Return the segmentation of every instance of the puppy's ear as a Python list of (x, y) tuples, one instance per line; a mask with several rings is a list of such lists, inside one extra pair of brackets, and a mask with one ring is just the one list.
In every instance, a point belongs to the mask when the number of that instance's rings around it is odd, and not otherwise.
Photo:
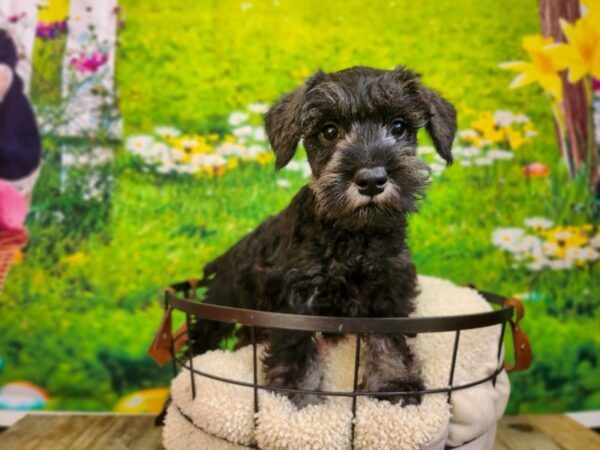
[(436, 92), (428, 88), (424, 88), (425, 93), (424, 95), (426, 103), (429, 107), (430, 111), (430, 118), (426, 126), (428, 132), (439, 155), (446, 161), (448, 165), (452, 164), (453, 158), (451, 150), (457, 127), (457, 115), (454, 106)]
[(304, 84), (293, 91), (281, 97), (269, 110), (265, 115), (265, 129), (272, 148), (276, 156), (276, 169), (278, 170), (287, 165), (294, 155), (299, 142), (302, 136), (301, 131), (300, 114), (305, 92), (324, 76), (323, 71), (319, 71), (308, 79)]

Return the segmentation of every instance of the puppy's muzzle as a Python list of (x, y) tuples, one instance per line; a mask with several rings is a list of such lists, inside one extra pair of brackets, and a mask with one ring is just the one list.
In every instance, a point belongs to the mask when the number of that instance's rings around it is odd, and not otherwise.
[(388, 174), (384, 167), (376, 167), (374, 168), (364, 168), (357, 171), (354, 177), (354, 183), (357, 185), (359, 193), (362, 195), (373, 197), (383, 192), (388, 184)]

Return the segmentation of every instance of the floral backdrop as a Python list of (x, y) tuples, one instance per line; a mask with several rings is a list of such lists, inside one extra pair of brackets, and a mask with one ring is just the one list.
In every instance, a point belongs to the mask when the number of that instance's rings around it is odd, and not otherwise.
[[(410, 220), (410, 242), (419, 272), (523, 299), (528, 314), (523, 325), (531, 339), (535, 360), (529, 372), (510, 375), (513, 387), (509, 413), (600, 409), (600, 267), (600, 222), (592, 162), (575, 158), (561, 107), (561, 72), (570, 71), (571, 82), (585, 79), (591, 109), (600, 65), (599, 5), (586, 0), (581, 22), (563, 24), (568, 40), (563, 45), (541, 36), (536, 2), (478, 0), (419, 2), (400, 0), (370, 4), (356, 0), (323, 2), (271, 0), (209, 2), (185, 0), (99, 2), (112, 28), (99, 28), (87, 19), (94, 6), (75, 11), (66, 0), (52, 0), (38, 5), (31, 65), (30, 94), (44, 138), (44, 164), (28, 221), (32, 241), (16, 258), (0, 299), (0, 408), (37, 408), (134, 411), (156, 411), (164, 398), (171, 374), (169, 368), (159, 368), (146, 354), (161, 315), (160, 292), (167, 284), (201, 275), (201, 267), (269, 216), (280, 210), (311, 176), (303, 151), (283, 170), (276, 172), (261, 120), (272, 101), (318, 69), (335, 70), (358, 64), (387, 68), (406, 63), (457, 106), (460, 123), (455, 145), (456, 164), (446, 168), (423, 135), (418, 153), (432, 166), (432, 185), (419, 213)], [(14, 25), (29, 18), (18, 11), (5, 19)], [(75, 30), (81, 31), (74, 45), (69, 42)], [(574, 52), (583, 45), (591, 55)]]

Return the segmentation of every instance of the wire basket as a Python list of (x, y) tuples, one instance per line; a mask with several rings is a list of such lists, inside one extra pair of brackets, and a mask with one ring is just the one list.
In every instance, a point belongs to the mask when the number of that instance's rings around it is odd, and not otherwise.
[(10, 230), (0, 230), (0, 292), (1, 292), (10, 268), (17, 254), (28, 242), (28, 234), (26, 229), (16, 231)]
[[(258, 391), (262, 390), (323, 396), (340, 396), (352, 398), (352, 418), (356, 417), (357, 397), (362, 396), (381, 398), (391, 396), (424, 395), (445, 393), (449, 403), (453, 392), (489, 382), (495, 386), (497, 376), (503, 371), (523, 370), (529, 367), (531, 360), (531, 351), (527, 337), (518, 325), (525, 312), (519, 300), (483, 291), (477, 291), (486, 301), (495, 307), (492, 311), (473, 314), (439, 317), (391, 318), (357, 318), (298, 315), (227, 307), (197, 301), (197, 289), (205, 285), (204, 281), (192, 280), (173, 285), (165, 290), (165, 317), (149, 353), (160, 349), (170, 356), (162, 361), (171, 360), (174, 376), (182, 368), (189, 371), (192, 397), (198, 395), (194, 375), (253, 389), (254, 393), (254, 412), (259, 413)], [(352, 392), (297, 389), (259, 384), (258, 379), (257, 335), (256, 328), (265, 328), (336, 334), (355, 334), (356, 338)], [(359, 390), (360, 342), (363, 335), (374, 334), (412, 334), (454, 332), (452, 356), (447, 385), (418, 391), (373, 392)], [(183, 350), (193, 318), (231, 324), (239, 324), (249, 328), (252, 348), (253, 383), (230, 379), (205, 372), (194, 366), (191, 341), (187, 346), (187, 350)], [(492, 326), (500, 325), (496, 357), (498, 361), (497, 368), (490, 375), (475, 381), (458, 385), (453, 384), (461, 331)], [(511, 329), (514, 345), (514, 363), (502, 362), (502, 345), (507, 325)], [(171, 329), (171, 315), (173, 311), (183, 312), (186, 318), (185, 323), (174, 334)], [(352, 444), (354, 440), (354, 419), (351, 434)], [(182, 415), (192, 424), (192, 418)]]

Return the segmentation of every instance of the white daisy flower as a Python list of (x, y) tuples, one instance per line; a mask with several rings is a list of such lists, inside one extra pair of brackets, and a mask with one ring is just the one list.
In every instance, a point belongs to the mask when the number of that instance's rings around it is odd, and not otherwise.
[(185, 153), (177, 149), (173, 149), (170, 154), (171, 157), (173, 161), (180, 161), (185, 157)]
[(180, 130), (174, 127), (168, 126), (157, 126), (154, 130), (155, 134), (164, 139), (174, 138), (180, 136), (181, 134)]
[(152, 136), (144, 135), (134, 135), (129, 137), (128, 137), (125, 143), (125, 148), (134, 154), (139, 155), (149, 146), (154, 142), (154, 138)]
[(475, 157), (481, 155), (482, 151), (480, 148), (473, 146), (469, 146), (471, 147), (464, 147), (462, 150), (462, 155), (470, 158)]
[(265, 131), (263, 127), (255, 127), (253, 131), (252, 136), (255, 140), (260, 141), (266, 141), (266, 135)]
[(218, 155), (206, 155), (206, 164), (207, 164), (213, 167), (219, 167), (223, 166), (228, 162), (224, 158)]
[(447, 167), (443, 164), (438, 163), (436, 162), (432, 162), (430, 166), (431, 170), (434, 175), (438, 176), (442, 174), (446, 168)]
[(600, 258), (600, 252), (591, 247), (583, 247), (581, 251), (581, 255), (583, 260), (588, 261), (594, 261)]
[(573, 267), (573, 262), (569, 260), (565, 259), (557, 259), (549, 261), (549, 267), (553, 270), (564, 270), (569, 269)]
[(543, 257), (543, 247), (542, 240), (536, 236), (530, 235), (526, 235), (521, 239), (522, 240), (518, 243), (526, 248), (526, 252), (537, 257)]
[(257, 103), (252, 103), (248, 106), (248, 110), (253, 113), (260, 114), (264, 114), (268, 111), (269, 107), (270, 106), (266, 103), (260, 102), (255, 102)]
[(249, 117), (250, 116), (246, 113), (242, 112), (235, 112), (231, 113), (228, 119), (228, 123), (233, 126), (238, 126), (247, 121)]
[(488, 166), (492, 165), (494, 161), (492, 158), (486, 157), (479, 157), (481, 158), (477, 158), (474, 160), (474, 164), (478, 166)]
[(492, 149), (487, 152), (487, 157), (498, 160), (509, 160), (514, 158), (514, 153), (506, 150), (498, 149)]
[(528, 130), (524, 132), (524, 134), (525, 136), (530, 138), (535, 137), (538, 135), (538, 132), (534, 130)]
[[(435, 151), (434, 147), (430, 146), (420, 146), (419, 148), (418, 146), (417, 152), (423, 154), (431, 154), (435, 153)], [(456, 150), (458, 149), (454, 149), (454, 153), (456, 154)]]
[(559, 246), (551, 242), (544, 242), (542, 246), (542, 252), (547, 256), (552, 256), (556, 255), (559, 250)]
[(521, 124), (530, 122), (530, 118), (526, 115), (522, 113), (515, 115), (514, 117), (514, 121), (517, 123), (521, 123)]
[(245, 125), (245, 126), (238, 127), (233, 130), (233, 135), (237, 137), (238, 138), (244, 138), (252, 136), (254, 131), (253, 127), (249, 125)]
[(600, 233), (598, 234), (597, 234), (589, 240), (589, 244), (593, 247), (598, 248), (600, 248)]
[(290, 186), (291, 185), (289, 181), (285, 179), (277, 179), (276, 183), (279, 188), (288, 189)]
[(466, 129), (458, 131), (458, 135), (459, 137), (465, 140), (470, 140), (479, 138), (479, 134), (476, 130), (472, 129)]
[(190, 158), (190, 164), (196, 166), (201, 166), (206, 164), (207, 154), (197, 153)]
[(530, 270), (535, 271), (539, 271), (544, 269), (549, 266), (549, 262), (547, 259), (543, 258), (537, 258), (532, 261), (528, 263), (526, 267)]
[(234, 143), (223, 143), (216, 148), (216, 153), (223, 156), (235, 156), (242, 157), (246, 149), (242, 146), (238, 144)]
[(516, 118), (514, 114), (511, 111), (499, 110), (494, 113), (493, 117), (496, 124), (502, 127), (508, 127), (514, 122)]
[(526, 226), (535, 230), (544, 230), (549, 228), (553, 226), (554, 222), (550, 220), (543, 217), (533, 217), (524, 219), (524, 223)]
[(147, 150), (148, 156), (157, 159), (162, 159), (169, 156), (172, 149), (167, 145), (160, 142), (156, 142), (150, 146)]
[(285, 166), (285, 170), (296, 171), (297, 171), (301, 170), (301, 166), (299, 162), (295, 161), (291, 161)]
[(521, 239), (524, 235), (524, 230), (520, 228), (499, 228), (493, 231), (492, 238), (492, 243), (496, 246), (500, 248), (505, 250), (512, 251), (515, 246)]
[(571, 246), (573, 247), (568, 247), (565, 252), (565, 259), (566, 259), (573, 262), (581, 261), (584, 259), (583, 256), (582, 248), (578, 246)]
[(162, 161), (160, 165), (156, 169), (158, 173), (165, 174), (171, 173), (174, 170), (175, 166), (172, 162), (168, 161)]

